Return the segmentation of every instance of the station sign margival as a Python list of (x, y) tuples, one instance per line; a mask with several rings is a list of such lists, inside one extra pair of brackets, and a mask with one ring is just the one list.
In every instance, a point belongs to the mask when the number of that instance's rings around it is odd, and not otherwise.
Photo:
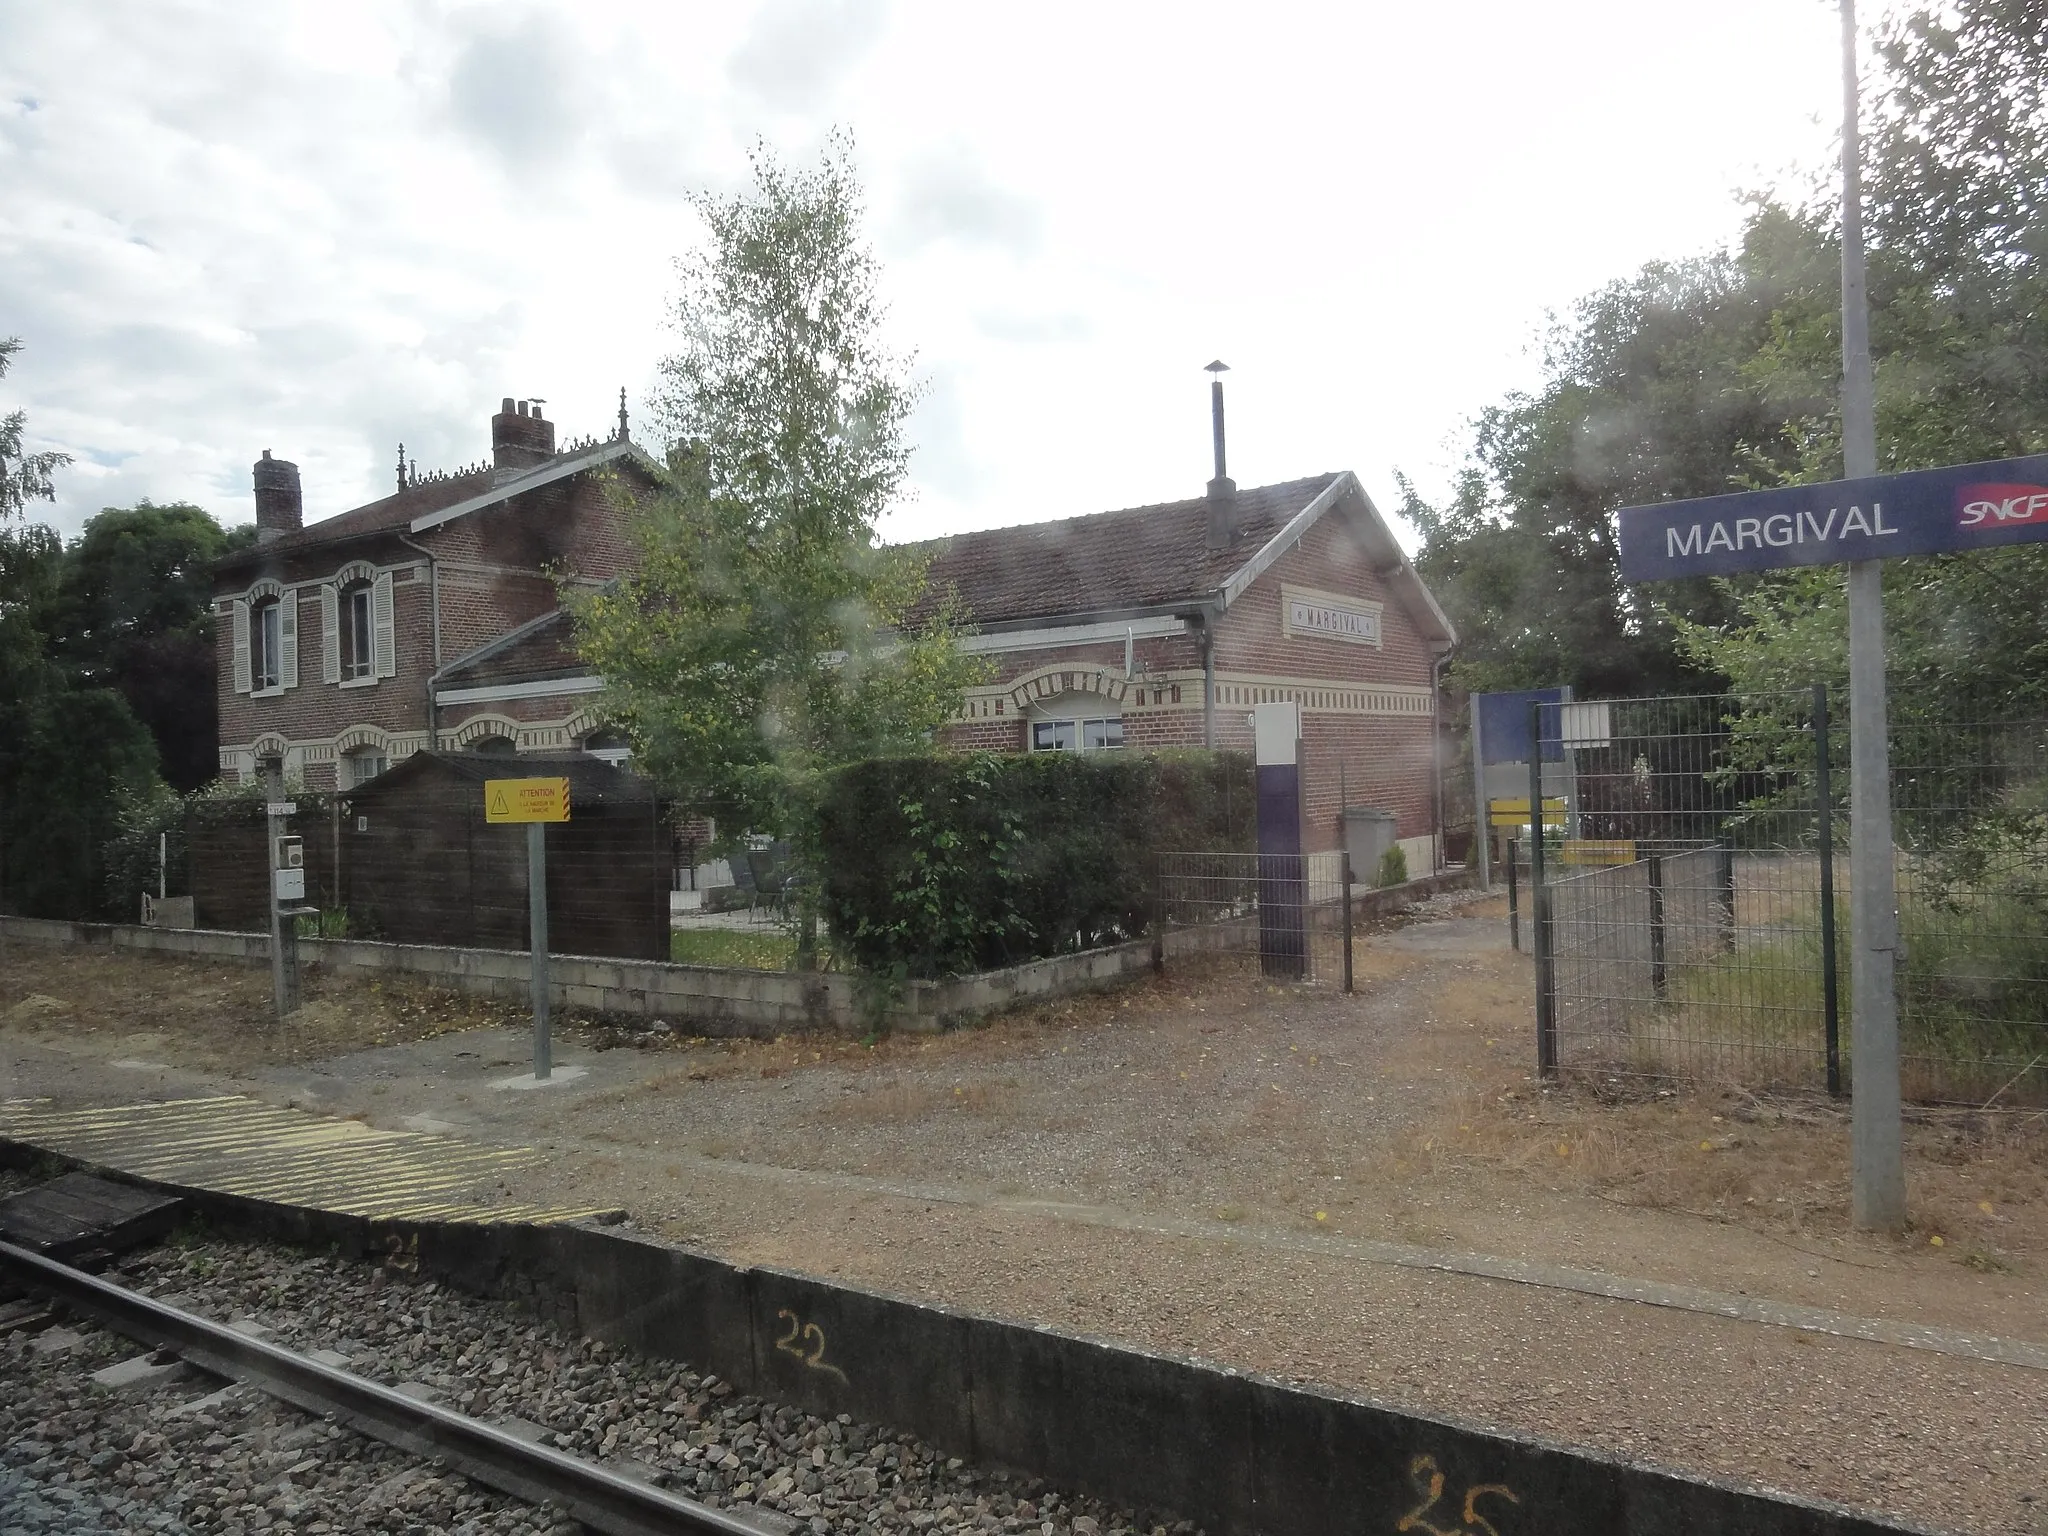
[(566, 777), (515, 778), (485, 780), (485, 811), (487, 824), (568, 822), (570, 818), (569, 782)]
[(2028, 457), (1627, 508), (1618, 513), (1620, 565), (1624, 580), (1651, 581), (1969, 550), (2048, 540), (2048, 454)]

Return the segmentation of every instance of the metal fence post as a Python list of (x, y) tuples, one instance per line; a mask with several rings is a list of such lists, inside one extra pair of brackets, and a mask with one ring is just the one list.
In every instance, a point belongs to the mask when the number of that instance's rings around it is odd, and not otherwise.
[(1538, 1066), (1541, 1077), (1556, 1076), (1557, 1058), (1554, 973), (1552, 964), (1549, 899), (1545, 886), (1545, 845), (1541, 780), (1542, 757), (1541, 702), (1531, 704), (1530, 806), (1531, 814), (1531, 883), (1536, 992)]
[(1518, 839), (1509, 838), (1506, 843), (1506, 872), (1511, 949), (1517, 952), (1521, 950), (1518, 896), (1517, 862), (1519, 858)]
[(1653, 995), (1659, 999), (1664, 999), (1667, 989), (1665, 911), (1662, 857), (1652, 853), (1647, 859), (1651, 980)]
[(1732, 953), (1736, 948), (1736, 927), (1734, 858), (1732, 846), (1724, 843), (1715, 847), (1715, 878), (1719, 897), (1717, 913), (1721, 947)]
[(1354, 991), (1353, 956), (1353, 874), (1347, 849), (1340, 850), (1342, 877), (1343, 927), (1343, 989), (1348, 994)]
[(1815, 741), (1815, 765), (1821, 946), (1824, 1019), (1826, 1087), (1830, 1097), (1840, 1097), (1842, 1090), (1840, 1059), (1838, 972), (1837, 968), (1829, 709), (1826, 684), (1815, 684), (1813, 690), (1813, 726)]
[(1159, 853), (1155, 868), (1154, 905), (1150, 923), (1151, 965), (1155, 974), (1163, 973), (1165, 953), (1164, 939), (1167, 910), (1167, 884), (1168, 854)]
[(1484, 748), (1479, 694), (1470, 695), (1470, 747), (1473, 769), (1475, 804), (1473, 846), (1468, 855), (1468, 867), (1476, 857), (1480, 877), (1481, 890), (1491, 891), (1492, 885), (1490, 834), (1491, 830), (1485, 786)]

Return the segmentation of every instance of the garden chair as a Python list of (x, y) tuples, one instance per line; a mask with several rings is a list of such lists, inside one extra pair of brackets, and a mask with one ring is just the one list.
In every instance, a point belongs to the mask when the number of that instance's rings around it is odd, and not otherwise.
[(749, 868), (751, 882), (762, 898), (770, 902), (778, 916), (786, 915), (789, 896), (792, 890), (800, 886), (800, 878), (789, 864), (787, 845), (777, 844), (766, 849), (748, 850), (745, 861)]
[(757, 909), (763, 893), (757, 880), (754, 864), (755, 852), (748, 849), (743, 855), (730, 858), (728, 862), (735, 886), (744, 893), (750, 918)]

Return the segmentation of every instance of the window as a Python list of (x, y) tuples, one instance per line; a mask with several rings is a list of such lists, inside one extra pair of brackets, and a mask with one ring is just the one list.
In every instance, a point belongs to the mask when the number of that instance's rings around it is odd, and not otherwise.
[(282, 687), (281, 659), (283, 647), (281, 602), (274, 597), (254, 604), (250, 616), (250, 672), (252, 689), (258, 691)]
[(494, 756), (514, 756), (517, 752), (516, 742), (502, 735), (486, 735), (473, 740), (466, 749), (475, 754)]
[(616, 767), (624, 767), (631, 755), (630, 739), (623, 732), (610, 728), (600, 728), (584, 737), (581, 744), (584, 751)]
[(349, 751), (342, 758), (341, 788), (351, 789), (366, 783), (387, 770), (389, 758), (381, 751), (370, 746)]
[(339, 600), (340, 681), (372, 678), (375, 674), (372, 587), (368, 581), (359, 581), (343, 588)]
[(393, 575), (358, 561), (342, 569), (333, 582), (322, 584), (319, 593), (323, 646), (323, 681), (348, 687), (365, 686), (395, 675)]
[(1124, 745), (1124, 728), (1121, 718), (1099, 718), (1083, 720), (1041, 720), (1032, 722), (1031, 751), (1118, 749)]

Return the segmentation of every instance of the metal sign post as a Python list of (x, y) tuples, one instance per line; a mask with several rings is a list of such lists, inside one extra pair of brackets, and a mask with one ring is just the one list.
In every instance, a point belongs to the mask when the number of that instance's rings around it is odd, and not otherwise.
[[(1474, 798), (1474, 849), (1478, 862), (1481, 889), (1490, 892), (1492, 888), (1491, 849), (1492, 831), (1487, 783), (1481, 696), (1475, 692), (1468, 698), (1471, 718), (1470, 735)], [(1473, 855), (1468, 854), (1468, 867)]]
[(546, 868), (545, 823), (570, 820), (569, 780), (565, 777), (489, 780), (484, 785), (486, 824), (526, 824), (527, 838), (532, 1012), (534, 1029), (533, 1076), (539, 1082), (552, 1076)]
[(551, 1077), (550, 990), (548, 952), (545, 841), (545, 824), (535, 820), (527, 825), (531, 982), (534, 1035), (534, 1075), (537, 1080)]
[(270, 943), (275, 1015), (281, 1024), (298, 1008), (294, 924), (304, 897), (304, 870), (300, 839), (283, 834), (285, 819), (297, 813), (294, 801), (273, 801), (266, 804), (266, 860), (269, 890)]
[[(1848, 574), (1851, 771), (1852, 989), (1851, 1044), (1856, 1077), (1852, 1103), (1852, 1220), (1857, 1227), (1890, 1231), (1904, 1227), (1905, 1213), (1896, 987), (1897, 917), (1889, 777), (1882, 573), (1880, 560), (1864, 559), (1850, 563)], [(1870, 357), (1861, 211), (1857, 50), (1854, 0), (1841, 0), (1844, 99), (1842, 280), (1843, 334), (1842, 404), (1845, 475), (1852, 480), (1876, 475), (1874, 384)]]

